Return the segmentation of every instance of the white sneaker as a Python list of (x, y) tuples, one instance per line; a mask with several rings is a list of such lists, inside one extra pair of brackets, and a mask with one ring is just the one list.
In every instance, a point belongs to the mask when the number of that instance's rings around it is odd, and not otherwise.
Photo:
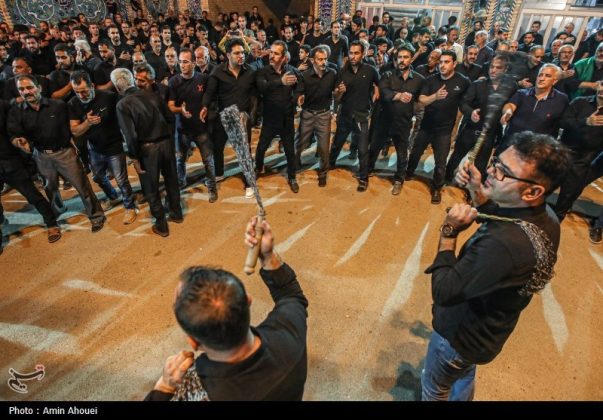
[(131, 209), (125, 209), (124, 217), (122, 222), (126, 225), (132, 224), (136, 220), (138, 212), (139, 212), (138, 208), (135, 208)]
[(251, 187), (247, 187), (245, 190), (245, 197), (249, 199), (254, 198), (254, 189)]

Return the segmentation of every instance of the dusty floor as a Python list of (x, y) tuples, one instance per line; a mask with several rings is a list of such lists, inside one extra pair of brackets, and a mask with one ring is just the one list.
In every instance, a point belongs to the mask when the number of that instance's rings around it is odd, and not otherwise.
[[(242, 272), (245, 250), (242, 242), (245, 223), (255, 211), (253, 202), (244, 198), (241, 179), (234, 177), (220, 183), (219, 202), (209, 205), (205, 188), (197, 182), (183, 196), (186, 212), (184, 225), (170, 225), (171, 235), (166, 240), (150, 233), (151, 221), (146, 204), (134, 226), (122, 225), (123, 207), (110, 210), (108, 223), (103, 231), (92, 235), (78, 199), (70, 200), (63, 238), (58, 243), (48, 245), (40, 217), (16, 193), (2, 198), (10, 224), (4, 227), (5, 252), (0, 258), (0, 355), (0, 398), (6, 400), (140, 400), (153, 385), (167, 356), (187, 346), (171, 312), (171, 301), (178, 274), (189, 265), (203, 264), (219, 265), (242, 277), (254, 301), (252, 309), (254, 323), (262, 319), (271, 306), (271, 299), (256, 274), (248, 277)], [(339, 162), (345, 166), (330, 173), (328, 188), (318, 188), (314, 170), (300, 175), (301, 193), (293, 194), (280, 173), (261, 178), (260, 187), (282, 256), (296, 271), (309, 300), (309, 371), (305, 395), (306, 400), (413, 400), (419, 398), (419, 378), (431, 326), (430, 279), (423, 272), (435, 255), (439, 227), (446, 207), (463, 199), (460, 190), (446, 188), (441, 206), (430, 205), (427, 185), (420, 180), (407, 182), (400, 197), (390, 195), (391, 182), (381, 177), (371, 178), (368, 192), (357, 194), (344, 152)], [(572, 213), (564, 223), (557, 274), (551, 286), (533, 300), (501, 354), (493, 363), (478, 368), (476, 400), (603, 400), (603, 352), (600, 348), (603, 341), (603, 245), (589, 245), (587, 225), (583, 218)], [(17, 394), (6, 385), (10, 367), (22, 373), (33, 372), (37, 363), (46, 366), (46, 376), (40, 381), (27, 382), (28, 394)], [(603, 203), (602, 180), (590, 187), (579, 204), (589, 214), (599, 210), (590, 200)], [(389, 177), (395, 159), (378, 163)], [(282, 155), (274, 155), (267, 160), (282, 169)], [(227, 175), (237, 171), (235, 162), (230, 163)], [(202, 172), (198, 163), (193, 163), (192, 173)], [(424, 165), (428, 171), (433, 164), (431, 157)], [(303, 160), (314, 161), (312, 150)]]

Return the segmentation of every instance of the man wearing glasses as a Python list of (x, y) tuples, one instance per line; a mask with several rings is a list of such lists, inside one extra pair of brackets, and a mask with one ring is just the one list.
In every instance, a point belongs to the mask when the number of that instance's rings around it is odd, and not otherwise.
[[(533, 294), (543, 289), (551, 279), (560, 237), (559, 221), (545, 202), (545, 198), (556, 189), (570, 166), (570, 157), (568, 149), (550, 136), (523, 131), (513, 136), (507, 149), (492, 161), (483, 184), (480, 170), (465, 160), (456, 174), (456, 182), (468, 189), (477, 208), (464, 204), (456, 204), (448, 212), (442, 225), (437, 255), (433, 263), (425, 272), (432, 274), (433, 330), (422, 374), (422, 400), (469, 400), (473, 399), (476, 364), (487, 364), (497, 356), (517, 324), (521, 312), (530, 302)], [(471, 226), (480, 211), (483, 222), (457, 255), (456, 239), (458, 234)]]

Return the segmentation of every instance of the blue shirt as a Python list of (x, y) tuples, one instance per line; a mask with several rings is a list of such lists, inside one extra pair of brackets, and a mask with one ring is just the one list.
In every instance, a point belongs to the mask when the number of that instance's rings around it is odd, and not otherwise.
[(556, 135), (562, 115), (569, 104), (568, 96), (556, 89), (552, 89), (548, 96), (542, 100), (538, 100), (535, 94), (535, 88), (520, 89), (513, 95), (509, 101), (517, 107), (510, 122), (509, 127), (507, 132), (507, 136), (519, 132), (527, 130), (543, 134)]

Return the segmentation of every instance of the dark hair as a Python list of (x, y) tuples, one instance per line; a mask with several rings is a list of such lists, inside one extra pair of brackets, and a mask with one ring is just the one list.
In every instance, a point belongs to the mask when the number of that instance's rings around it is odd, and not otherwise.
[(189, 268), (181, 274), (181, 288), (174, 304), (174, 310), (177, 321), (183, 330), (201, 344), (215, 350), (230, 350), (242, 344), (248, 334), (250, 322), (250, 313), (248, 300), (243, 283), (231, 273), (224, 270), (199, 266)]
[[(23, 74), (15, 76), (15, 84), (22, 80), (26, 79), (31, 81), (35, 86), (39, 88), (40, 84), (36, 77), (32, 74)], [(16, 57), (15, 60), (20, 58), (22, 57)]]
[(412, 43), (408, 42), (404, 42), (400, 44), (396, 50), (396, 57), (402, 51), (408, 51), (413, 57), (416, 52), (416, 51)]
[(319, 52), (326, 54), (326, 55), (328, 59), (329, 54), (328, 49), (327, 51), (326, 46), (321, 44), (322, 45), (318, 45), (312, 48), (310, 52), (310, 57), (313, 58), (314, 58), (316, 53)]
[(154, 69), (150, 64), (146, 63), (142, 63), (137, 65), (136, 65), (133, 70), (134, 73), (147, 73), (148, 78), (154, 81), (156, 77), (156, 73)]
[(358, 46), (362, 49), (361, 50), (363, 54), (365, 52), (365, 48), (363, 44), (359, 40), (355, 40), (350, 43), (349, 50), (351, 50), (351, 47), (354, 46)]
[(569, 149), (549, 135), (531, 132), (532, 131), (523, 131), (512, 136), (509, 143), (509, 147), (513, 146), (520, 156), (522, 160), (535, 164), (537, 175), (542, 180), (548, 194), (554, 191), (560, 184), (571, 167), (571, 154)]
[(286, 43), (284, 41), (280, 40), (276, 40), (270, 45), (272, 45), (280, 46), (282, 49), (283, 56), (284, 55), (288, 52), (288, 48)]
[(100, 41), (99, 40), (98, 47), (105, 46), (110, 49), (110, 50), (115, 51), (115, 48), (111, 42), (111, 41), (105, 39)]
[(194, 53), (192, 49), (188, 48), (181, 48), (179, 54), (179, 55), (183, 53), (189, 53), (192, 61), (193, 59), (194, 61)]
[(377, 46), (384, 44), (387, 44), (389, 47), (389, 41), (387, 38), (383, 37), (378, 37), (374, 39), (374, 44)]
[(493, 61), (496, 60), (502, 61), (507, 69), (509, 68), (510, 63), (510, 59), (508, 54), (497, 54), (490, 60), (490, 64), (492, 64)]
[(225, 45), (225, 49), (226, 53), (230, 53), (231, 52), (233, 47), (237, 45), (240, 46), (245, 49), (245, 44), (241, 38), (237, 37), (233, 37), (226, 41)]
[(72, 47), (64, 43), (59, 43), (54, 46), (53, 50), (55, 53), (59, 51), (62, 51), (67, 53), (68, 55), (73, 56), (75, 53)]
[(299, 49), (302, 50), (303, 50), (308, 54), (309, 54), (311, 49), (310, 45), (306, 44), (302, 44), (304, 45), (300, 45)]
[(93, 85), (92, 84), (92, 80), (91, 82), (90, 75), (85, 71), (80, 70), (73, 72), (70, 76), (70, 82), (74, 84), (78, 85), (83, 81), (89, 86)]
[(443, 50), (441, 54), (441, 56), (447, 55), (448, 56), (452, 57), (453, 62), (456, 62), (457, 58), (457, 55), (455, 51), (451, 50)]
[(379, 24), (375, 29), (375, 31), (378, 29), (382, 29), (387, 35), (389, 31), (388, 30), (387, 26), (383, 24)]

